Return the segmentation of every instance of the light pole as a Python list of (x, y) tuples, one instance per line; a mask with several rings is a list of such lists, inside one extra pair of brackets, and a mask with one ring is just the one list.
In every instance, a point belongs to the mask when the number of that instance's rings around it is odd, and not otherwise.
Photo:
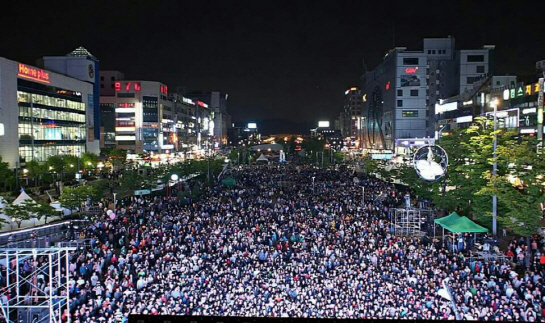
[[(493, 156), (494, 161), (493, 166), (493, 172), (494, 180), (497, 173), (497, 143), (497, 106), (498, 102), (497, 98), (493, 98), (490, 102), (490, 104), (494, 109), (493, 117), (494, 133)], [(493, 215), (492, 220), (492, 224), (493, 236), (496, 237), (497, 235), (497, 196), (498, 195), (494, 194), (493, 199), (492, 211)]]
[(116, 208), (117, 201), (116, 198), (117, 193), (114, 192), (113, 194), (114, 202), (114, 211)]
[(365, 186), (362, 186), (362, 206), (365, 207)]
[(315, 176), (313, 176), (312, 179), (312, 185), (313, 195), (315, 192), (315, 184), (314, 186), (315, 180)]

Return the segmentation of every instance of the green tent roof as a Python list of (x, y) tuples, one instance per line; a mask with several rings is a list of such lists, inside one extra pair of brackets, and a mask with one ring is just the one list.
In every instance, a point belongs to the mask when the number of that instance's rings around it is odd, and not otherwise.
[(489, 230), (477, 224), (471, 220), (464, 216), (461, 216), (454, 212), (449, 215), (445, 217), (433, 220), (435, 223), (440, 225), (444, 228), (454, 233), (485, 233)]
[(227, 177), (229, 178), (226, 178), (221, 181), (223, 185), (231, 187), (231, 186), (235, 186), (236, 182), (237, 181), (233, 178), (231, 177)]

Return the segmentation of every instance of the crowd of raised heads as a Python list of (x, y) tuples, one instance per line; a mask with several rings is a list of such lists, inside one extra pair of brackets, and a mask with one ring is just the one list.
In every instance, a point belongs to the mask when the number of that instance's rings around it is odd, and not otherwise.
[[(532, 322), (541, 320), (544, 297), (543, 270), (540, 264), (517, 272), (514, 264), (471, 260), (466, 251), (472, 246), (464, 244), (455, 252), (441, 244), (439, 239), (396, 236), (392, 230), (390, 209), (405, 206), (406, 191), (376, 179), (358, 175), (346, 170), (330, 170), (299, 166), (254, 166), (232, 171), (237, 183), (234, 187), (216, 186), (194, 201), (166, 198), (132, 197), (120, 202), (114, 216), (104, 213), (87, 228), (85, 234), (91, 239), (90, 246), (71, 255), (69, 281), (71, 302), (69, 311), (73, 322), (126, 322), (129, 314), (326, 318), (431, 319), (452, 320), (456, 318), (471, 320)], [(447, 278), (456, 308), (439, 292)], [(526, 248), (526, 242), (517, 240), (509, 247), (515, 251)], [(537, 253), (543, 248), (542, 241), (536, 240), (534, 248)], [(362, 186), (365, 186), (365, 198), (362, 204)]]

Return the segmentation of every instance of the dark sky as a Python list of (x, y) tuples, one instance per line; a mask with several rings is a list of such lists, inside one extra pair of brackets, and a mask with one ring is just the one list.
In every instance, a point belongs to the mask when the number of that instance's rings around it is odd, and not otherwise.
[(363, 70), (362, 59), (370, 70), (379, 63), (387, 50), (393, 47), (395, 30), (395, 45), (420, 51), (423, 37), (455, 37), (457, 48), (473, 48), (488, 44), (496, 45), (496, 75), (503, 74), (534, 76), (534, 65), (537, 60), (545, 59), (543, 7), (536, 7), (536, 1), (484, 1), (402, 1), (136, 1), (115, 1), (42, 1), (38, 2), (14, 1), (2, 5), (0, 24), (3, 40), (0, 46), (0, 56), (32, 64), (43, 55), (63, 55), (82, 45), (100, 59), (102, 69), (114, 69), (124, 72), (128, 78), (163, 81), (172, 89), (179, 85), (186, 86), (188, 90), (221, 91), (229, 94), (229, 110), (235, 122), (256, 119), (280, 119), (316, 123), (321, 119), (334, 120), (339, 114), (344, 90), (351, 86), (357, 86)]

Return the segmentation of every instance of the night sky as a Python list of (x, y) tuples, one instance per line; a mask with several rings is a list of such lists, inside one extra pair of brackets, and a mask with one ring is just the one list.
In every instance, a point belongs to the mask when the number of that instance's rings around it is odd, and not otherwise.
[(423, 37), (455, 37), (457, 49), (479, 48), (486, 43), (496, 45), (495, 75), (512, 74), (531, 80), (536, 80), (535, 62), (545, 58), (543, 11), (532, 1), (505, 2), (443, 1), (428, 2), (408, 1), (208, 1), (74, 1), (68, 2), (46, 1), (35, 2), (15, 1), (2, 4), (0, 24), (3, 39), (0, 49), (0, 56), (34, 65), (37, 58), (47, 55), (63, 55), (82, 45), (99, 58), (102, 70), (114, 69), (124, 72), (127, 78), (165, 82), (172, 91), (177, 86), (184, 86), (190, 91), (220, 91), (229, 94), (229, 111), (235, 123), (254, 120), (267, 120), (268, 126), (284, 124), (271, 132), (294, 131), (305, 132), (320, 119), (333, 120), (339, 116), (344, 91), (351, 86), (358, 86), (363, 70), (363, 59), (368, 69), (374, 68), (393, 44), (421, 51)]

